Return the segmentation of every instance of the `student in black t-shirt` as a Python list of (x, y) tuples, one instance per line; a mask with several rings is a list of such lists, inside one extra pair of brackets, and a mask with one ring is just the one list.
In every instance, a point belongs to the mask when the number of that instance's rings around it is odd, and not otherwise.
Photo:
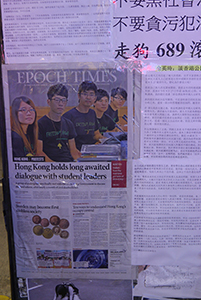
[(118, 111), (118, 109), (122, 107), (127, 99), (127, 92), (122, 88), (118, 87), (113, 89), (112, 88), (111, 95), (111, 99), (110, 104), (106, 112), (105, 113), (109, 115), (113, 120), (115, 123), (119, 122)]
[(109, 100), (109, 95), (106, 91), (102, 89), (98, 89), (97, 92), (97, 96), (96, 100), (94, 104), (94, 108), (99, 124), (100, 125), (99, 130), (101, 134), (107, 131), (110, 131), (114, 129), (115, 127), (115, 123), (110, 116), (105, 113), (105, 112), (108, 108)]
[(90, 108), (94, 103), (96, 99), (97, 88), (94, 82), (89, 81), (85, 81), (80, 84), (78, 91), (78, 97), (79, 101), (78, 105), (64, 114), (63, 116), (73, 122), (77, 135), (75, 139), (77, 149), (81, 150), (82, 144), (95, 144), (102, 136), (99, 131), (99, 126), (95, 111)]
[(36, 119), (37, 117), (35, 106), (32, 100), (25, 96), (21, 96), (15, 98), (12, 103), (11, 112), (11, 119), (12, 137), (13, 157), (19, 157), (32, 156), (36, 154), (37, 147), (38, 131), (38, 127)]
[(61, 116), (64, 110), (67, 103), (68, 94), (68, 90), (63, 84), (58, 84), (50, 87), (47, 94), (48, 98), (47, 102), (50, 108), (50, 110), (47, 115), (43, 116), (38, 122), (39, 129), (38, 146), (38, 155), (45, 156), (46, 161), (60, 161), (67, 162), (75, 160), (80, 157), (80, 153), (76, 147), (75, 142), (76, 132), (74, 126), (71, 121), (66, 119)]

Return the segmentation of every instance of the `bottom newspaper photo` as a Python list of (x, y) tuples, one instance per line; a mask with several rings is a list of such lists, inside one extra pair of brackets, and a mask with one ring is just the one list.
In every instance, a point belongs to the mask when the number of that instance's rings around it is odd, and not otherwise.
[(20, 299), (36, 300), (40, 299), (57, 300), (61, 299), (66, 300), (104, 300), (108, 299), (112, 300), (116, 300), (118, 294), (118, 300), (128, 300), (132, 299), (132, 285), (131, 280), (101, 280), (93, 279), (89, 280), (81, 279), (68, 279), (70, 278), (62, 279), (30, 279), (18, 278), (19, 294)]

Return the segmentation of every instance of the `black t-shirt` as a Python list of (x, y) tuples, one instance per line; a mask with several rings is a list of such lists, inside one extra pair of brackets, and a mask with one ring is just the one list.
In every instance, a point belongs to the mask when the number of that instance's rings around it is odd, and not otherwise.
[(104, 133), (104, 132), (113, 130), (115, 127), (115, 123), (111, 118), (111, 117), (104, 113), (102, 117), (100, 119), (98, 118), (99, 125), (100, 125), (99, 129), (100, 133)]
[(75, 138), (76, 144), (77, 149), (81, 150), (82, 145), (85, 144), (93, 144), (97, 141), (94, 138), (94, 132), (98, 130), (99, 126), (98, 121), (96, 117), (95, 111), (91, 109), (89, 109), (88, 113), (83, 113), (79, 112), (75, 107), (64, 114), (63, 116), (68, 119), (72, 121), (75, 127), (76, 133), (77, 133), (77, 137)]
[(38, 120), (39, 131), (39, 135), (38, 139), (43, 141), (43, 151), (48, 157), (54, 161), (61, 161), (59, 162), (65, 161), (63, 162), (73, 161), (68, 145), (68, 140), (72, 139), (76, 137), (76, 134), (74, 126), (71, 121), (68, 120), (62, 117), (60, 122), (56, 122), (52, 120), (46, 116), (43, 116), (42, 118)]
[[(13, 157), (25, 157), (28, 153), (29, 155), (29, 153), (24, 144), (24, 142), (22, 138), (19, 134), (14, 131), (12, 131), (12, 143), (13, 153)], [(32, 144), (31, 145), (32, 147)]]
[(109, 105), (107, 110), (106, 110), (105, 114), (109, 115), (116, 124), (119, 120), (118, 114), (118, 110), (114, 111), (110, 105)]

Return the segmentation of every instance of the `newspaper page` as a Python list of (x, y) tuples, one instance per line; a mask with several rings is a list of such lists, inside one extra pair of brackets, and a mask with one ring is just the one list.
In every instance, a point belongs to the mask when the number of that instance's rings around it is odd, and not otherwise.
[(100, 61), (112, 58), (111, 19), (112, 21), (112, 4), (110, 0), (89, 0), (84, 2), (81, 0), (42, 0), (38, 1), (32, 0), (21, 1), (11, 0), (1, 0), (1, 5), (3, 24), (5, 59), (5, 63), (32, 63), (55, 62)]
[(199, 286), (201, 278), (199, 269), (200, 259), (200, 150), (200, 75), (200, 65), (178, 66), (164, 65), (156, 66), (156, 70), (146, 71), (142, 74), (141, 120), (141, 134), (140, 159), (134, 161), (134, 200), (132, 226), (133, 230), (132, 241), (132, 258), (133, 264), (139, 264), (144, 266), (138, 277), (139, 282), (134, 291), (136, 296), (146, 295), (157, 296), (177, 296), (184, 297), (188, 295), (195, 297), (201, 296)]
[[(95, 103), (92, 87), (98, 88), (97, 95), (102, 89), (110, 96), (111, 92), (120, 86), (124, 90), (123, 95), (127, 95), (128, 79), (127, 70), (116, 70), (113, 65), (94, 64), (62, 64), (44, 66), (31, 65), (27, 68), (21, 65), (3, 66), (7, 136), (9, 160), (10, 182), (16, 256), (17, 276), (27, 278), (64, 278), (68, 277), (95, 278), (131, 279), (130, 226), (130, 220), (129, 216), (130, 206), (128, 193), (129, 183), (127, 172), (127, 104), (126, 97), (121, 99), (117, 117), (117, 124), (108, 114), (109, 130), (103, 129), (100, 125), (96, 131), (94, 117), (98, 112), (97, 105), (101, 103), (99, 97)], [(18, 127), (24, 129), (27, 138), (32, 124), (38, 127), (38, 142), (43, 144), (42, 154), (28, 152), (22, 138), (22, 134)], [(64, 156), (62, 151), (66, 145), (65, 136), (69, 136), (68, 146), (71, 150), (71, 141), (78, 147), (77, 152), (81, 155), (75, 159), (66, 151)], [(71, 122), (68, 114), (72, 112), (80, 113), (75, 107), (80, 108), (84, 100), (89, 113), (82, 113), (82, 118), (74, 116)], [(56, 95), (50, 96), (52, 89), (59, 86), (64, 92), (68, 89), (68, 97)], [(102, 130), (97, 144), (91, 138), (98, 129)], [(84, 92), (79, 87), (84, 88), (86, 83), (90, 85), (91, 90)], [(53, 121), (56, 116), (60, 116), (60, 128), (56, 127), (58, 122)], [(105, 96), (107, 101), (104, 110), (108, 108), (109, 99)], [(85, 143), (80, 139), (80, 135), (86, 139)], [(84, 129), (81, 135), (78, 128)], [(80, 148), (80, 141), (85, 144)], [(77, 134), (73, 135), (75, 126)], [(48, 123), (44, 128), (43, 121)], [(45, 148), (46, 143), (49, 148)], [(53, 148), (56, 155), (52, 152)]]
[(134, 161), (134, 224), (133, 247), (135, 254), (133, 258), (135, 263), (160, 265), (165, 264), (198, 265), (200, 261), (200, 215), (199, 211), (200, 199), (200, 184), (199, 179), (200, 167), (199, 163), (200, 157), (200, 108), (200, 71), (195, 71), (200, 66), (192, 66), (195, 70), (191, 72), (191, 66), (181, 67), (161, 66), (155, 71), (149, 71), (142, 75), (142, 91), (141, 150), (140, 155), (142, 159)]

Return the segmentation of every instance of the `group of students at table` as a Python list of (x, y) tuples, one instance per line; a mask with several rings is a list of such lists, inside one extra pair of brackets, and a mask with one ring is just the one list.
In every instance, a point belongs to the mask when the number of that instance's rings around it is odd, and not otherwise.
[[(123, 106), (127, 98), (127, 93), (124, 89), (119, 87), (112, 89), (111, 94), (111, 100), (109, 105), (109, 94), (104, 89), (98, 89), (95, 83), (89, 81), (85, 81), (80, 84), (78, 91), (78, 105), (63, 114), (68, 100), (68, 91), (65, 85), (61, 84), (54, 85), (50, 87), (47, 93), (47, 103), (49, 107), (49, 112), (37, 121), (37, 114), (35, 106), (32, 100), (25, 96), (21, 96), (14, 99), (12, 103), (11, 114), (12, 143), (13, 151), (13, 157), (36, 156), (41, 156), (45, 157), (45, 161), (60, 161), (67, 162), (77, 160), (81, 155), (80, 151), (83, 144), (93, 144), (103, 137), (104, 132), (113, 130), (116, 124), (119, 120), (118, 113), (118, 109)], [(94, 105), (94, 109), (90, 108)]]

